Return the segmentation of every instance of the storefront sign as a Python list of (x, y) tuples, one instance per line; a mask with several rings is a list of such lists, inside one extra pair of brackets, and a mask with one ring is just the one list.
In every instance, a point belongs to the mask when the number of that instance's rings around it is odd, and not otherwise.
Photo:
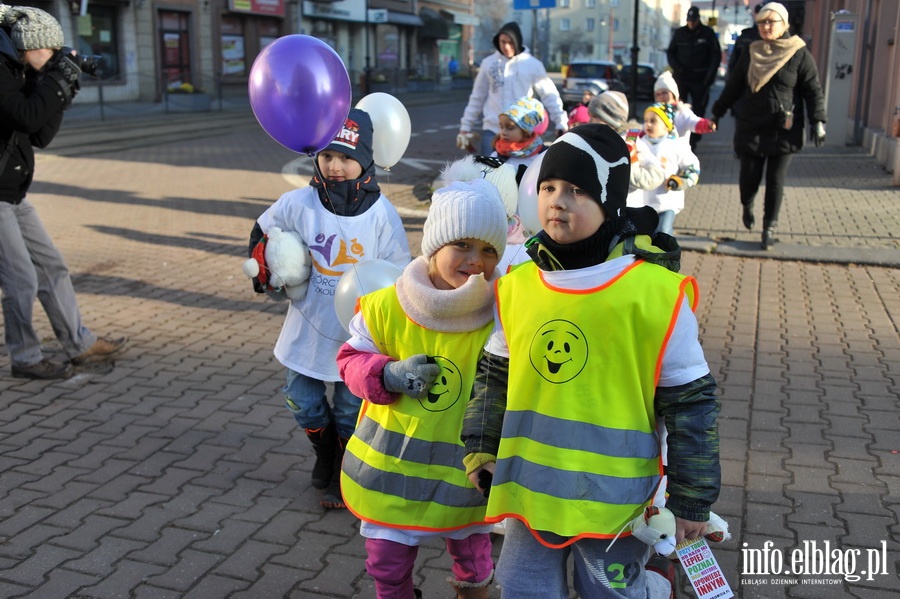
[(285, 11), (284, 0), (229, 0), (229, 10), (236, 12), (264, 15), (285, 16)]
[(303, 14), (305, 17), (360, 22), (366, 22), (366, 0), (341, 0), (327, 4), (307, 1), (303, 1)]

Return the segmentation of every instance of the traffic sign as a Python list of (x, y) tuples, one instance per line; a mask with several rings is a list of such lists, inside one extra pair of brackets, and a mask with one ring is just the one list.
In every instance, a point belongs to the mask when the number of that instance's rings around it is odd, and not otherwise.
[(513, 10), (523, 10), (556, 8), (557, 4), (556, 0), (513, 0)]

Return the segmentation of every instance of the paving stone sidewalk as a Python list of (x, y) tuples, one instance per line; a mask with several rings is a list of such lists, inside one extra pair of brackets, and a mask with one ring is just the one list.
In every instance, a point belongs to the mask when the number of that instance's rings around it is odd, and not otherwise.
[[(81, 156), (40, 154), (31, 198), (70, 266), (86, 323), (98, 332), (128, 334), (132, 349), (108, 372), (84, 372), (64, 382), (46, 383), (10, 378), (7, 352), (0, 352), (0, 598), (366, 598), (374, 597), (372, 581), (365, 575), (363, 543), (351, 514), (324, 511), (308, 482), (313, 453), (280, 399), (282, 369), (271, 354), (285, 307), (254, 295), (240, 268), (251, 221), (290, 185), (278, 170), (292, 155), (254, 127), (235, 127), (211, 136)], [(863, 261), (833, 260), (829, 251), (896, 252), (897, 192), (881, 184), (888, 179), (849, 150), (802, 153), (794, 165), (779, 248), (810, 248), (807, 260), (752, 249), (756, 237), (739, 230), (735, 169), (723, 133), (700, 144), (705, 180), (675, 224), (715, 250), (685, 252), (682, 271), (697, 276), (701, 291), (698, 317), (709, 366), (720, 384), (723, 489), (715, 510), (729, 521), (734, 538), (714, 550), (736, 595), (747, 598), (896, 598), (900, 550), (900, 270)], [(430, 543), (421, 548), (414, 577), (428, 599), (453, 597), (446, 580), (451, 563), (441, 543)], [(801, 552), (828, 549), (849, 572), (822, 574)], [(410, 195), (406, 220), (412, 247), (418, 247), (423, 205)], [(859, 227), (856, 233), (834, 229), (833, 213)], [(765, 550), (768, 574), (747, 561)], [(48, 323), (39, 316), (42, 336), (53, 339)], [(784, 573), (804, 564), (810, 574)]]

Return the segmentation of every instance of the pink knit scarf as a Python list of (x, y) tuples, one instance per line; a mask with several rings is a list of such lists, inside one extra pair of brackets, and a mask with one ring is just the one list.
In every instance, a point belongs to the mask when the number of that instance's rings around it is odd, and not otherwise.
[(428, 261), (423, 257), (418, 257), (405, 268), (401, 276), (396, 282), (397, 297), (402, 307), (410, 319), (427, 329), (439, 332), (463, 332), (477, 330), (493, 319), (493, 282), (500, 275), (499, 271), (495, 271), (490, 279), (485, 279), (484, 275), (470, 276), (467, 282), (459, 288), (451, 290), (439, 290), (435, 288), (428, 274)]

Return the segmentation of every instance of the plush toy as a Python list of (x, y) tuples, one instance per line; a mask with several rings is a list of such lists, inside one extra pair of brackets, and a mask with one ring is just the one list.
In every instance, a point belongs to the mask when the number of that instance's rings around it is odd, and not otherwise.
[[(676, 518), (669, 509), (650, 505), (646, 507), (641, 514), (626, 524), (609, 545), (610, 549), (617, 539), (626, 529), (631, 531), (634, 537), (653, 547), (659, 555), (667, 556), (675, 551), (676, 543)], [(710, 512), (710, 517), (707, 524), (707, 530), (704, 536), (707, 540), (715, 543), (722, 542), (731, 538), (727, 523), (717, 514)]]
[(626, 529), (631, 531), (634, 537), (649, 545), (653, 546), (659, 555), (668, 555), (675, 551), (676, 523), (674, 514), (668, 509), (650, 505), (645, 508), (643, 512), (625, 525), (608, 546), (608, 550)]
[(307, 294), (312, 262), (308, 247), (297, 232), (284, 231), (277, 227), (272, 227), (253, 250), (252, 257), (243, 264), (242, 270), (249, 278), (257, 278), (261, 286), (267, 291), (277, 292), (282, 291), (291, 300), (302, 299)]
[(708, 541), (718, 543), (731, 539), (731, 535), (729, 531), (727, 522), (715, 513), (710, 512), (710, 517), (707, 523), (707, 530), (704, 536)]

